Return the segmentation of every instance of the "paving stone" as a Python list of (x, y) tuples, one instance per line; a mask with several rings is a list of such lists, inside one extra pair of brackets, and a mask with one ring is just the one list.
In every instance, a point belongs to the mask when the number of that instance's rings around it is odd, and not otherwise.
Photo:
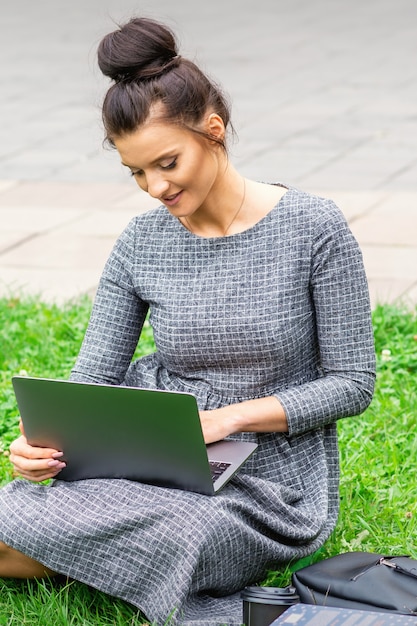
[[(416, 219), (415, 215), (410, 214), (393, 216), (389, 215), (381, 215), (376, 213), (357, 219), (351, 224), (351, 228), (355, 236), (364, 244), (375, 245), (401, 246), (406, 247), (415, 247), (417, 251), (417, 240)], [(417, 265), (415, 271), (417, 277)]]
[(48, 209), (28, 207), (11, 207), (9, 208), (0, 206), (0, 217), (2, 225), (2, 236), (5, 237), (7, 233), (21, 232), (23, 235), (34, 234), (51, 231), (58, 227), (69, 228), (72, 223), (79, 220), (83, 216), (84, 212), (77, 209), (60, 208), (59, 210), (52, 208)]
[(43, 234), (30, 238), (17, 247), (6, 252), (1, 255), (1, 263), (3, 268), (16, 269), (21, 268), (25, 274), (27, 268), (36, 269), (47, 269), (52, 267), (56, 270), (73, 270), (77, 273), (84, 270), (97, 271), (102, 269), (114, 242), (114, 237), (105, 235), (93, 236), (86, 235), (82, 236), (68, 237), (65, 232), (58, 230), (51, 234)]
[(94, 295), (101, 271), (96, 270), (65, 268), (39, 268), (35, 269), (28, 267), (23, 273), (16, 268), (2, 268), (0, 275), (0, 297), (10, 297), (26, 295), (41, 297), (45, 301), (60, 304), (73, 300), (84, 294)]

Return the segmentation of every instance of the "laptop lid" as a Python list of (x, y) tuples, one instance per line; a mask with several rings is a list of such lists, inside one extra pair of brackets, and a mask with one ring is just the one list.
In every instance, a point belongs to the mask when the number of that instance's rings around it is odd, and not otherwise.
[[(129, 387), (15, 376), (12, 381), (26, 436), (31, 445), (54, 448), (63, 451), (67, 465), (59, 474), (59, 479), (71, 481), (92, 478), (124, 478), (167, 487), (180, 488), (210, 495), (218, 492), (257, 447), (255, 443), (226, 440), (206, 446), (203, 437), (196, 399), (192, 394), (142, 389)], [(208, 456), (213, 461), (224, 462), (228, 468), (213, 482)]]

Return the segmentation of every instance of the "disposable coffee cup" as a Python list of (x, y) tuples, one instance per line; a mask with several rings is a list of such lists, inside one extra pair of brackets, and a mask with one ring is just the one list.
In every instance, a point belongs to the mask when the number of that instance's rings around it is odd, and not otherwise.
[(244, 589), (241, 593), (241, 597), (243, 601), (243, 622), (245, 626), (268, 626), (288, 608), (293, 605), (299, 603), (300, 599), (296, 592), (295, 588), (291, 586), (284, 588), (249, 586)]

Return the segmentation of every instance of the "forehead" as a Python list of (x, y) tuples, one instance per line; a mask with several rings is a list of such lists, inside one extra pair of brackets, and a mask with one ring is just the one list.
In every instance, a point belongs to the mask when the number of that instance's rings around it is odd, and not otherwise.
[(114, 139), (114, 144), (121, 157), (122, 162), (129, 166), (137, 166), (144, 167), (166, 156), (174, 156), (178, 151), (198, 140), (194, 133), (178, 125), (172, 123), (160, 121), (150, 121), (134, 131)]

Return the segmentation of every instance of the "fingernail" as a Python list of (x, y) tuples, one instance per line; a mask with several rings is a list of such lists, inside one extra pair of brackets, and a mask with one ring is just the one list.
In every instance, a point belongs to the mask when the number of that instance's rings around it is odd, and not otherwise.
[(57, 460), (52, 460), (47, 462), (49, 467), (53, 467), (57, 469), (61, 469), (65, 467), (67, 465), (63, 462), (61, 462)]
[(57, 453), (53, 453), (52, 456), (55, 459), (57, 459), (63, 456), (63, 452), (55, 452)]

